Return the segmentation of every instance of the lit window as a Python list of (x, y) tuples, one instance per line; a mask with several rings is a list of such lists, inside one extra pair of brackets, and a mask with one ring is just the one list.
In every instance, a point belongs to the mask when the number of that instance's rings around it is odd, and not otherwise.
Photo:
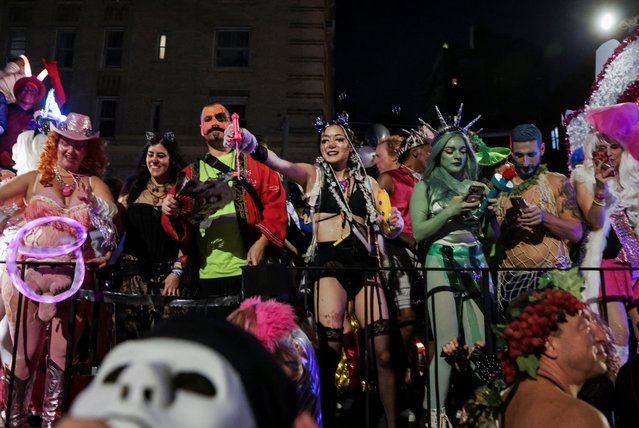
[(552, 149), (557, 150), (559, 150), (560, 146), (559, 131), (557, 127), (556, 127), (551, 130), (551, 145)]
[(103, 60), (103, 67), (121, 67), (122, 63), (124, 32), (121, 30), (107, 30), (105, 33)]
[(166, 52), (167, 35), (162, 33), (159, 37), (158, 44), (158, 59), (161, 60), (165, 60)]
[(215, 38), (215, 67), (248, 67), (249, 63), (249, 52), (250, 32), (247, 30), (217, 30)]

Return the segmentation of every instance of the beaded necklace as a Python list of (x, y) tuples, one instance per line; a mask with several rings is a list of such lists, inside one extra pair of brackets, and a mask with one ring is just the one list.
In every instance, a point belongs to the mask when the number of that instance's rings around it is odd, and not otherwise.
[(520, 195), (526, 191), (529, 188), (536, 185), (538, 182), (540, 174), (547, 172), (548, 170), (546, 165), (540, 165), (533, 175), (518, 185), (516, 185), (510, 193), (511, 196), (515, 196)]
[(57, 180), (61, 190), (62, 195), (65, 197), (70, 197), (76, 189), (78, 183), (78, 179), (76, 175), (72, 173), (69, 173), (74, 181), (70, 184), (64, 182), (62, 177), (57, 166), (54, 166), (53, 170), (55, 175), (56, 180)]

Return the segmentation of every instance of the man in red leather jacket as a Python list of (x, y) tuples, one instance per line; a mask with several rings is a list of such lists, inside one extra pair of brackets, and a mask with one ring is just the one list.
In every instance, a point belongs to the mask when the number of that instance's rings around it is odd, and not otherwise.
[[(175, 239), (185, 243), (190, 234), (197, 245), (198, 257), (190, 257), (190, 262), (199, 261), (199, 277), (197, 295), (203, 297), (240, 295), (242, 266), (266, 263), (269, 248), (282, 248), (287, 224), (287, 215), (285, 201), (286, 195), (279, 176), (269, 168), (246, 155), (239, 154), (240, 175), (244, 184), (239, 187), (234, 183), (237, 192), (235, 199), (196, 226), (190, 227), (178, 216), (179, 202), (173, 195), (175, 189), (164, 199), (162, 224), (166, 232)], [(234, 149), (223, 147), (224, 130), (231, 124), (228, 110), (221, 103), (210, 103), (203, 107), (200, 120), (200, 131), (207, 144), (208, 152), (206, 156), (187, 166), (184, 170), (187, 177), (203, 181), (220, 176), (229, 170), (236, 171), (238, 158)]]

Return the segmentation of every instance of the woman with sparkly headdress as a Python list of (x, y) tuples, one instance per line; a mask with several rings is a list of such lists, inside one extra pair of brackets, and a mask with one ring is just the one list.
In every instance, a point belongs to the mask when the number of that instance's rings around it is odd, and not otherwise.
[[(639, 163), (630, 153), (630, 148), (639, 145), (639, 105), (635, 103), (623, 103), (610, 106), (589, 109), (586, 113), (586, 119), (593, 129), (586, 135), (584, 146), (585, 163), (574, 170), (571, 179), (574, 183), (577, 201), (587, 223), (589, 230), (584, 246), (585, 252), (581, 266), (585, 268), (597, 268), (628, 269), (639, 265), (639, 207), (637, 203), (639, 196)], [(627, 270), (603, 270), (603, 283), (605, 287), (605, 301), (601, 301), (604, 295), (601, 290), (600, 271), (584, 270), (586, 284), (583, 298), (597, 310), (597, 303), (606, 305), (608, 321), (613, 332), (615, 346), (624, 363), (628, 356), (629, 314), (634, 326), (639, 320), (639, 287), (635, 283), (637, 274)]]
[[(583, 165), (576, 167), (571, 176), (577, 199), (588, 229), (584, 242), (582, 268), (627, 268), (639, 265), (639, 176), (639, 60), (639, 27), (635, 18), (634, 22), (629, 21), (630, 33), (615, 49), (601, 69), (584, 104), (575, 111), (568, 115), (565, 121), (566, 139), (573, 152), (582, 147), (584, 155)], [(605, 288), (600, 285), (600, 271), (582, 270), (587, 285), (583, 293), (583, 299), (595, 311), (599, 311), (604, 288), (606, 309), (616, 348), (624, 361), (628, 357), (629, 314), (635, 336), (639, 338), (639, 310), (639, 286), (636, 282), (639, 271), (619, 270), (604, 270), (603, 277)]]
[[(90, 117), (76, 113), (70, 113), (65, 120), (57, 125), (52, 124), (36, 170), (18, 176), (0, 188), (0, 204), (12, 198), (23, 197), (27, 205), (23, 214), (26, 223), (51, 216), (62, 217), (73, 220), (87, 230), (98, 229), (105, 237), (104, 248), (107, 254), (97, 259), (88, 239), (79, 250), (88, 264), (98, 267), (105, 266), (115, 244), (114, 228), (111, 221), (117, 210), (108, 187), (99, 177), (107, 165), (103, 144), (98, 132), (92, 130)], [(49, 346), (42, 417), (44, 427), (51, 427), (59, 416), (62, 402), (68, 331), (68, 302), (42, 303), (25, 297), (20, 316), (19, 334), (16, 339), (19, 291), (6, 274), (2, 279), (2, 292), (13, 342), (18, 344), (14, 372), (5, 369), (6, 392), (12, 383), (11, 406), (7, 408), (7, 426), (25, 426), (27, 422), (29, 398), (35, 370), (44, 346), (45, 331), (49, 325)], [(76, 284), (80, 259), (71, 255), (49, 256), (34, 261), (77, 262), (76, 268), (66, 265), (48, 265), (26, 266), (24, 277), (25, 285), (35, 294), (53, 296), (66, 292)], [(64, 222), (55, 221), (40, 225), (26, 234), (23, 239), (26, 248), (37, 247), (43, 253), (52, 248), (69, 245), (80, 238), (80, 231)]]
[[(460, 126), (461, 107), (454, 124), (448, 125), (437, 109), (442, 127), (436, 133), (431, 145), (431, 151), (422, 180), (415, 187), (409, 204), (414, 237), (426, 254), (424, 266), (427, 270), (426, 276), (427, 308), (432, 331), (435, 337), (435, 350), (454, 336), (460, 336), (468, 345), (485, 339), (481, 283), (479, 279), (481, 272), (465, 271), (428, 270), (429, 268), (452, 269), (464, 267), (481, 268), (486, 266), (483, 251), (478, 236), (482, 211), (478, 208), (487, 191), (486, 186), (476, 181), (478, 172), (477, 161), (466, 132), (478, 118), (464, 128)], [(429, 383), (424, 401), (424, 408), (431, 411), (424, 414), (429, 427), (450, 426), (444, 407), (448, 390), (451, 369), (442, 356), (436, 355), (429, 368)]]
[[(318, 118), (314, 123), (320, 135), (320, 155), (315, 164), (295, 163), (282, 159), (263, 146), (257, 145), (253, 136), (246, 130), (241, 130), (239, 148), (304, 188), (313, 224), (313, 240), (305, 256), (306, 261), (312, 265), (327, 268), (310, 273), (314, 282), (314, 307), (320, 341), (319, 359), (322, 382), (322, 406), (325, 425), (330, 426), (335, 411), (334, 392), (334, 374), (338, 364), (342, 343), (344, 318), (349, 301), (354, 301), (355, 313), (361, 325), (371, 329), (377, 367), (379, 391), (389, 427), (395, 427), (395, 379), (390, 357), (388, 311), (385, 296), (377, 280), (370, 280), (370, 274), (379, 266), (378, 260), (370, 255), (376, 249), (378, 229), (387, 236), (394, 237), (402, 232), (403, 220), (395, 208), (385, 222), (379, 222), (376, 208), (378, 187), (375, 180), (367, 176), (355, 149), (353, 133), (348, 126), (348, 116), (344, 113), (334, 121), (325, 122)], [(225, 137), (226, 144), (235, 144), (233, 128), (228, 127)], [(343, 271), (344, 267), (357, 267), (361, 269)]]
[[(178, 242), (161, 232), (161, 206), (164, 198), (176, 182), (178, 173), (186, 166), (173, 133), (156, 134), (152, 132), (147, 132), (145, 145), (138, 163), (138, 171), (124, 186), (118, 199), (125, 210), (124, 219), (126, 234), (121, 262), (122, 280), (120, 292), (136, 295), (156, 295), (179, 296), (181, 279), (186, 263), (186, 258), (181, 253)], [(151, 328), (156, 319), (161, 319), (164, 314), (152, 306), (139, 306), (127, 305), (116, 312), (116, 329), (118, 341), (139, 337), (142, 333)]]

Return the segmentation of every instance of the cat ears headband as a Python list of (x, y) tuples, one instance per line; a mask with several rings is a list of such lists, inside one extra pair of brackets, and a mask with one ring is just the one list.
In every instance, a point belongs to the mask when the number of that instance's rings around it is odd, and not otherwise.
[(146, 139), (147, 143), (154, 144), (158, 143), (161, 139), (174, 143), (175, 141), (175, 137), (174, 133), (170, 131), (163, 134), (155, 133), (147, 130), (146, 135)]

